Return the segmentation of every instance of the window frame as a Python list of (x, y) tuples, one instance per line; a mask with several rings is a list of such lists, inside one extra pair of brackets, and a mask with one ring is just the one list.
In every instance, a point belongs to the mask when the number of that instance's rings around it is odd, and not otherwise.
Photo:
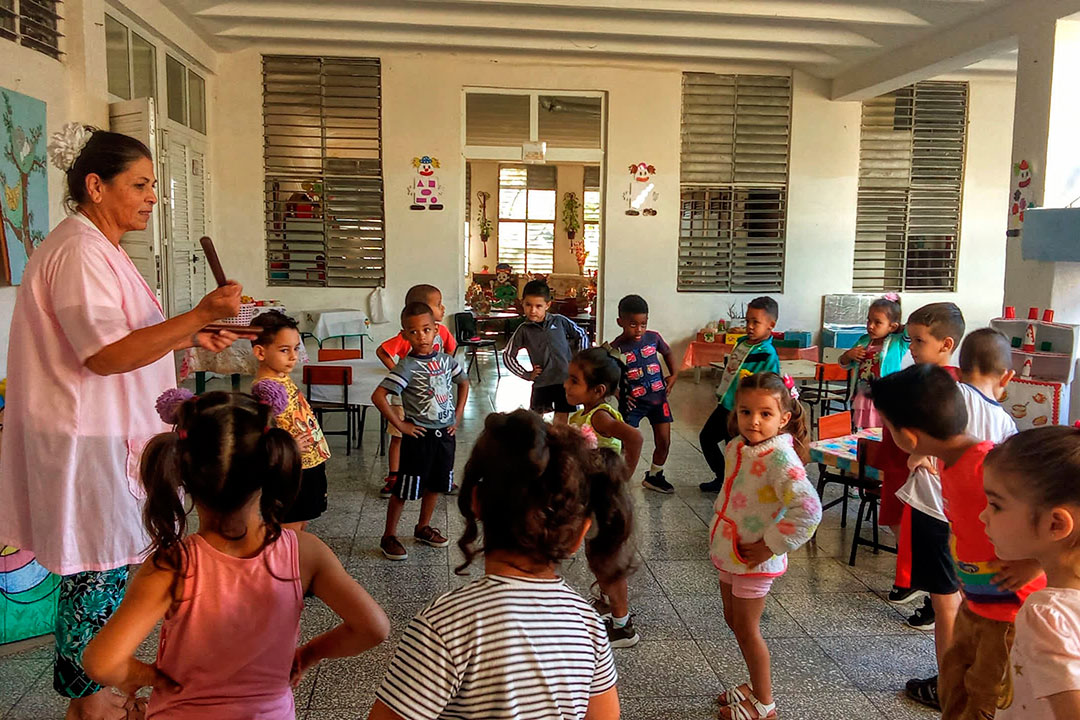
[[(963, 81), (921, 81), (861, 103), (856, 233), (852, 274), (853, 291), (865, 293), (898, 292), (952, 293), (957, 291), (960, 268), (964, 193), (970, 117), (970, 83)], [(894, 180), (896, 162), (890, 158), (901, 148), (907, 148), (906, 185)], [(892, 125), (897, 137), (882, 136), (889, 123), (880, 109), (892, 107)], [(939, 93), (962, 94), (958, 104), (944, 107)], [(954, 201), (955, 213), (942, 222), (944, 203)], [(929, 234), (917, 232), (919, 228), (943, 229), (951, 232)], [(926, 98), (926, 109), (920, 124), (920, 95)], [(910, 136), (905, 143), (901, 130), (909, 130)], [(897, 122), (906, 122), (910, 127), (896, 128)], [(956, 178), (942, 178), (946, 173), (954, 173)], [(899, 114), (910, 107), (909, 115)], [(953, 113), (950, 127), (948, 113)]]
[(530, 96), (530, 131), (529, 142), (539, 142), (539, 96), (588, 97), (597, 97), (601, 98), (600, 135), (600, 148), (546, 147), (545, 163), (570, 163), (603, 164), (607, 144), (608, 99), (606, 91), (541, 90), (535, 89), (479, 87), (463, 87), (461, 95), (461, 132), (460, 139), (464, 157), (470, 160), (491, 160), (511, 164), (522, 164), (522, 146), (468, 145), (467, 103), (469, 94), (520, 95)]
[[(603, 203), (602, 189), (599, 181), (596, 187), (592, 187), (583, 183), (582, 204), (582, 225), (581, 229), (583, 242), (586, 242), (586, 248), (589, 252), (584, 268), (585, 273), (594, 272), (599, 273), (600, 251), (602, 243)], [(596, 193), (598, 210), (595, 220), (590, 220), (586, 211), (588, 204), (587, 198), (590, 193)], [(596, 238), (596, 246), (595, 251), (589, 248), (588, 241), (588, 229), (591, 227), (595, 228)]]
[[(546, 275), (554, 272), (554, 236), (559, 212), (557, 188), (533, 188), (528, 185), (528, 165), (500, 164), (499, 169), (499, 182), (498, 189), (501, 196), (502, 189), (515, 190), (522, 190), (516, 187), (503, 185), (502, 173), (504, 169), (518, 169), (526, 171), (526, 185), (523, 190), (525, 194), (525, 218), (502, 218), (501, 213), (501, 201), (497, 202), (499, 213), (497, 218), (499, 245), (497, 263), (509, 262), (502, 257), (504, 236), (502, 230), (503, 225), (518, 224), (524, 226), (524, 266), (520, 272), (530, 274), (539, 274)], [(550, 226), (552, 239), (550, 247), (551, 267), (545, 270), (538, 270), (529, 268), (529, 232), (530, 226)], [(529, 218), (529, 196), (531, 191), (544, 192), (551, 192), (554, 199), (553, 208), (554, 208), (552, 220)]]
[[(128, 96), (119, 95), (108, 89), (109, 98), (112, 102), (129, 100), (145, 96), (136, 94), (135, 59), (135, 37), (151, 48), (153, 61), (151, 76), (152, 86), (152, 92), (149, 96), (157, 103), (160, 84), (158, 74), (159, 64), (159, 55), (162, 51), (159, 41), (150, 39), (149, 33), (143, 32), (141, 28), (133, 27), (131, 22), (110, 12), (105, 12), (105, 23), (112, 21), (124, 29), (126, 37), (127, 71), (127, 90)], [(108, 59), (106, 55), (106, 79), (107, 85), (109, 72)]]
[[(792, 85), (790, 76), (683, 72), (683, 82), (681, 131), (683, 136), (680, 183), (680, 222), (676, 279), (676, 292), (745, 293), (783, 293), (786, 279), (787, 221), (790, 184)], [(693, 129), (702, 107), (697, 104), (698, 91), (707, 96), (711, 86), (730, 89), (730, 103), (712, 96), (703, 104), (710, 116), (707, 125), (718, 116), (730, 115), (730, 143), (725, 140), (722, 132), (706, 135)], [(776, 153), (761, 152), (760, 147), (777, 146), (776, 137), (785, 136), (783, 181), (750, 177), (757, 173), (766, 178), (776, 175)], [(704, 153), (718, 167), (725, 164), (729, 169), (706, 173), (688, 160)], [(694, 203), (701, 201), (707, 211), (713, 202), (721, 203), (715, 219), (694, 215)], [(770, 112), (779, 96), (786, 101), (786, 114)], [(786, 122), (784, 134), (763, 132), (780, 126), (780, 121)], [(747, 128), (742, 139), (738, 133), (740, 112)], [(786, 94), (764, 92), (762, 88), (786, 87)], [(709, 257), (717, 258), (715, 275), (709, 275)], [(715, 233), (693, 232), (709, 230), (708, 223), (715, 222)], [(777, 195), (774, 202), (753, 195)], [(703, 223), (699, 229), (693, 226), (698, 219)]]
[[(31, 49), (59, 61), (65, 53), (61, 48), (61, 39), (65, 36), (59, 31), (62, 18), (58, 10), (63, 0), (1, 0), (0, 5), (0, 36), (26, 48)], [(25, 32), (24, 23), (34, 27), (31, 32)]]

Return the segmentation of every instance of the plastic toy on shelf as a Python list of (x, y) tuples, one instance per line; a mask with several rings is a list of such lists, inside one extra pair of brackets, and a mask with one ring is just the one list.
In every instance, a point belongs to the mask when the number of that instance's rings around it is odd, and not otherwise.
[(1047, 309), (1040, 315), (1039, 308), (1030, 308), (1026, 318), (1018, 318), (1014, 307), (1005, 307), (1004, 316), (990, 321), (991, 326), (1003, 333), (1011, 341), (1013, 366), (1017, 375), (1008, 387), (1004, 407), (1013, 417), (1021, 430), (1048, 424), (1063, 424), (1069, 422), (1069, 410), (1080, 339), (1080, 325), (1055, 322), (1053, 310)]

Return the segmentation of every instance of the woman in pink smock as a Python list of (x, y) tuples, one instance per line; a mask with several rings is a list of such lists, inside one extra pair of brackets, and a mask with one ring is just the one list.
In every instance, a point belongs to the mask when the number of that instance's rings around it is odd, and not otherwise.
[(59, 591), (54, 688), (70, 701), (66, 718), (96, 720), (126, 717), (123, 699), (93, 682), (80, 667), (83, 649), (123, 599), (129, 565), (139, 563), (149, 542), (141, 523), (142, 494), (137, 476), (141, 449), (153, 435), (168, 429), (154, 411), (154, 400), (165, 390), (176, 386), (173, 351), (196, 345), (220, 352), (237, 338), (234, 334), (201, 332), (208, 323), (238, 313), (241, 287), (233, 282), (207, 295), (194, 310), (166, 320), (156, 297), (119, 243), (125, 232), (145, 229), (156, 201), (154, 167), (149, 150), (138, 139), (72, 124), (53, 136), (49, 149), (51, 160), (65, 172), (70, 216), (57, 225), (30, 257), (18, 294), (11, 326), (5, 420), (0, 466), (0, 542), (32, 551), (43, 566), (63, 577)]

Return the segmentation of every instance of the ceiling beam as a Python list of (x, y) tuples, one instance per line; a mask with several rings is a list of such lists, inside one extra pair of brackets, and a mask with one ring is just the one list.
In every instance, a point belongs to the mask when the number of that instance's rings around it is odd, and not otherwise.
[(718, 61), (729, 60), (799, 65), (836, 63), (838, 59), (819, 49), (761, 45), (733, 42), (706, 42), (654, 37), (611, 37), (563, 34), (549, 37), (494, 32), (484, 35), (449, 27), (408, 28), (392, 27), (370, 27), (364, 24), (334, 25), (294, 20), (290, 23), (266, 22), (247, 22), (219, 25), (220, 21), (206, 20), (215, 36), (230, 40), (300, 41), (306, 38), (321, 42), (369, 44), (483, 51), (493, 54), (509, 51), (557, 54), (571, 53), (588, 56), (648, 57), (653, 58), (688, 57)]
[[(710, 22), (700, 22), (684, 19), (652, 19), (636, 16), (613, 22), (602, 14), (587, 18), (580, 12), (562, 14), (529, 9), (518, 12), (494, 14), (487, 10), (465, 7), (451, 10), (441, 7), (422, 12), (399, 3), (358, 13), (356, 7), (325, 2), (304, 11), (304, 22), (323, 22), (335, 26), (360, 25), (370, 29), (424, 30), (435, 27), (451, 28), (483, 34), (494, 31), (533, 36), (587, 35), (591, 37), (654, 37), (679, 40), (718, 41), (869, 49), (880, 48), (879, 44), (864, 35), (836, 26), (807, 27), (790, 21), (763, 22), (755, 20), (739, 22), (718, 19)], [(223, 3), (198, 11), (197, 17), (208, 20), (258, 22), (277, 22), (293, 26), (297, 16), (295, 3), (278, 0), (263, 0), (256, 5), (244, 0)]]
[(832, 80), (831, 96), (833, 100), (858, 101), (881, 95), (921, 80), (956, 71), (984, 59), (1016, 49), (1016, 29), (1080, 12), (1080, 0), (1016, 0), (999, 6), (972, 19), (924, 36), (905, 46), (881, 54), (840, 74)]

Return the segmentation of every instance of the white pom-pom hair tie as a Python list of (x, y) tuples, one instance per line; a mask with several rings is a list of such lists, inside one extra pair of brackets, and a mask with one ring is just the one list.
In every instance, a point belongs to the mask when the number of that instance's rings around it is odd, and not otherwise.
[(82, 151), (93, 135), (93, 131), (77, 121), (65, 125), (58, 131), (51, 135), (47, 150), (50, 159), (54, 166), (66, 173), (72, 169)]

